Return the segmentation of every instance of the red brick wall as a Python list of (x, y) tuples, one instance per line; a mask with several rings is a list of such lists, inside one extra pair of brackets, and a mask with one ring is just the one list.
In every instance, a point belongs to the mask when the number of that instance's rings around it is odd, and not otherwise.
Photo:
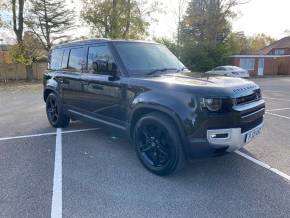
[[(264, 75), (290, 75), (290, 57), (284, 57), (274, 58), (270, 57), (268, 58), (264, 58)], [(257, 76), (258, 68), (259, 58), (255, 58), (255, 70), (249, 72), (251, 76)], [(230, 63), (231, 65), (240, 66), (240, 58), (235, 57), (230, 59)]]
[(273, 58), (265, 58), (264, 69), (264, 75), (277, 75), (278, 72), (277, 67), (277, 60)]

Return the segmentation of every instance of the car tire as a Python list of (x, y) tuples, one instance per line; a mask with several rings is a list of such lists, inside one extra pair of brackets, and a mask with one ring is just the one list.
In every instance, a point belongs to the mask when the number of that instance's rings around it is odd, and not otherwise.
[(56, 128), (64, 128), (68, 126), (70, 121), (70, 118), (66, 111), (65, 111), (59, 98), (55, 93), (50, 93), (47, 98), (46, 101), (46, 112), (48, 120), (51, 125)]
[(137, 155), (142, 164), (146, 168), (151, 172), (157, 175), (164, 176), (169, 175), (175, 173), (180, 170), (185, 166), (185, 161), (184, 152), (182, 147), (182, 143), (176, 125), (165, 115), (161, 113), (157, 112), (152, 113), (148, 114), (139, 119), (135, 126), (134, 133), (134, 141)]

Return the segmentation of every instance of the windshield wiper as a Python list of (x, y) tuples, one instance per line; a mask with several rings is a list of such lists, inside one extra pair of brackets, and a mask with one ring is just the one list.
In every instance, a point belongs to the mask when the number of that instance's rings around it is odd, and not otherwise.
[(186, 70), (187, 71), (189, 71), (189, 69), (185, 67), (183, 67), (176, 72), (182, 72)]
[(178, 69), (174, 68), (163, 68), (159, 69), (156, 69), (149, 72), (145, 74), (148, 75), (152, 75), (158, 72), (164, 72), (170, 70), (174, 70), (178, 71)]

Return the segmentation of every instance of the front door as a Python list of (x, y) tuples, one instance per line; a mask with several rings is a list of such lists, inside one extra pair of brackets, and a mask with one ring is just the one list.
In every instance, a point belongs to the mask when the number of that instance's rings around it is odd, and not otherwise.
[(257, 72), (258, 76), (263, 76), (264, 74), (264, 58), (260, 58), (258, 64), (258, 74)]
[(90, 115), (95, 117), (99, 119), (106, 120), (113, 123), (124, 124), (126, 117), (126, 86), (122, 83), (122, 79), (116, 80), (112, 80), (108, 72), (103, 72), (93, 69), (92, 63), (96, 61), (110, 61), (115, 62), (109, 47), (105, 44), (106, 45), (94, 45), (88, 47), (88, 68), (87, 73), (83, 74), (83, 81), (86, 81), (85, 89), (84, 98), (86, 102), (83, 107)]

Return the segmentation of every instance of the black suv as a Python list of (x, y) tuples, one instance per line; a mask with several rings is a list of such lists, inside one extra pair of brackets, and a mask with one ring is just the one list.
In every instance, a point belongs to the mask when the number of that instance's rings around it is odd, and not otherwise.
[(64, 44), (54, 47), (51, 51), (49, 57), (49, 68), (44, 77), (44, 97), (48, 119), (53, 127), (67, 127), (71, 119), (89, 120), (124, 131), (133, 141), (136, 147), (137, 156), (145, 167), (152, 172), (159, 175), (168, 175), (182, 168), (188, 159), (220, 155), (236, 150), (248, 143), (261, 131), (263, 124), (263, 116), (265, 112), (265, 103), (261, 96), (260, 88), (253, 82), (239, 78), (219, 77), (201, 77), (190, 72), (167, 48), (160, 44), (151, 42), (116, 40), (97, 39)]

